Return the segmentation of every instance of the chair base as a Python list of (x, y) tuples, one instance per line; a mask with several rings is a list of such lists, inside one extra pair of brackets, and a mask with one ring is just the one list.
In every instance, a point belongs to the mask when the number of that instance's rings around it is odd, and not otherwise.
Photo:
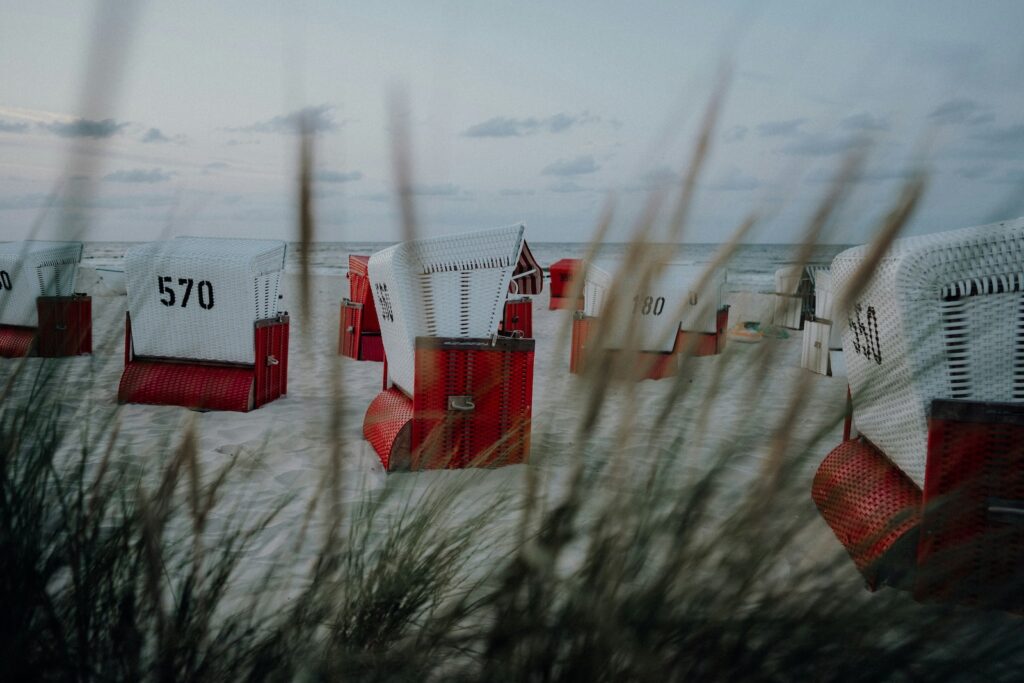
[(367, 317), (371, 314), (376, 315), (373, 310), (367, 311), (363, 304), (345, 298), (341, 303), (339, 333), (339, 354), (356, 360), (380, 362), (384, 360), (384, 351), (382, 339), (379, 329), (372, 331), (366, 329)]
[(500, 337), (493, 339), (417, 338), (414, 397), (410, 398), (394, 387), (384, 389), (371, 403), (364, 418), (363, 433), (378, 455), (386, 471), (500, 466), (525, 462), (529, 455), (533, 375), (534, 339)]
[[(639, 351), (635, 352), (635, 368), (634, 379), (638, 380), (651, 379), (655, 380), (677, 376), (680, 366), (682, 356), (707, 356), (720, 354), (725, 350), (728, 324), (728, 305), (717, 311), (716, 322), (717, 331), (713, 333), (678, 331), (672, 352), (657, 352)], [(581, 312), (574, 314), (570, 352), (570, 374), (584, 374), (588, 356), (592, 351), (587, 350), (588, 341), (592, 338), (593, 328), (598, 318), (587, 316)], [(605, 350), (603, 354), (616, 354), (617, 350)], [(605, 359), (601, 360), (601, 367), (606, 365)]]
[(528, 297), (506, 300), (503, 319), (498, 331), (510, 336), (519, 336), (532, 339), (532, 299)]
[(23, 357), (33, 355), (41, 357), (66, 357), (92, 354), (92, 320), (91, 297), (83, 294), (75, 294), (71, 296), (50, 296), (37, 298), (37, 327), (0, 326), (0, 357)]
[(135, 357), (133, 349), (130, 316), (126, 320), (125, 367), (118, 388), (118, 402), (160, 405), (173, 405), (199, 410), (222, 410), (246, 412), (266, 404), (287, 393), (287, 367), (289, 319), (286, 314), (276, 318), (257, 322), (254, 327), (255, 365), (244, 365), (186, 360)]

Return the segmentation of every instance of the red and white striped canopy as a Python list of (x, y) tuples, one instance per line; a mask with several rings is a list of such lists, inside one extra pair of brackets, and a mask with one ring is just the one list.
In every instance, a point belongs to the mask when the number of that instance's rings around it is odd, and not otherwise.
[(515, 268), (510, 285), (510, 293), (524, 295), (539, 295), (543, 289), (543, 272), (529, 248), (527, 243), (524, 239), (518, 262)]

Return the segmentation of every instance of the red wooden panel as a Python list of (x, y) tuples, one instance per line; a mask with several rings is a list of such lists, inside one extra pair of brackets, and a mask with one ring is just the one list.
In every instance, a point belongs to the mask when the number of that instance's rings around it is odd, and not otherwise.
[(37, 313), (39, 324), (39, 341), (37, 349), (38, 355), (44, 357), (58, 357), (90, 354), (92, 350), (92, 318), (91, 297), (85, 295), (77, 294), (69, 297), (38, 297), (37, 302)]
[(501, 331), (507, 334), (518, 332), (524, 337), (532, 338), (532, 300), (528, 297), (507, 300), (505, 304), (504, 315), (501, 326)]
[(136, 403), (180, 406), (194, 409), (248, 411), (252, 402), (253, 374), (252, 368), (188, 364), (163, 361), (150, 361), (135, 359), (128, 363), (121, 378), (118, 391), (118, 401), (122, 403)]
[(409, 437), (413, 412), (413, 402), (398, 389), (393, 388), (384, 390), (374, 398), (367, 410), (363, 425), (363, 434), (377, 453), (386, 471), (408, 468), (410, 460), (410, 446)]
[(911, 480), (872, 445), (861, 441), (845, 441), (829, 453), (817, 470), (812, 487), (812, 496), (821, 514), (850, 555), (872, 591), (883, 584), (903, 584), (912, 570), (920, 520), (921, 492)]
[(368, 333), (364, 332), (361, 336), (359, 342), (359, 360), (382, 362), (385, 358), (385, 354), (381, 335), (378, 333)]
[(287, 394), (288, 347), (289, 343), (290, 323), (288, 315), (280, 315), (276, 318), (257, 322), (255, 328), (254, 409)]
[(575, 300), (569, 298), (572, 292), (575, 278), (582, 273), (585, 265), (581, 259), (561, 259), (550, 266), (549, 271), (551, 280), (549, 309), (570, 308), (577, 310), (582, 310), (584, 302), (582, 296)]
[(918, 572), (915, 594), (919, 599), (937, 599), (976, 603), (995, 608), (1017, 610), (1024, 609), (1024, 403), (1007, 404), (946, 400), (937, 400), (931, 405), (921, 539), (918, 551)]
[(359, 344), (361, 329), (361, 323), (362, 305), (344, 298), (341, 304), (339, 323), (339, 354), (354, 359), (359, 359)]
[(590, 335), (592, 322), (594, 318), (587, 317), (580, 313), (576, 313), (573, 319), (570, 353), (570, 374), (583, 374), (585, 366), (585, 361), (587, 342)]
[(4, 325), (0, 325), (0, 357), (13, 358), (29, 356), (33, 349), (33, 345), (36, 339), (36, 328)]
[(413, 400), (414, 410), (411, 439), (413, 469), (438, 468), (458, 468), (470, 466), (498, 466), (525, 462), (529, 453), (532, 399), (534, 340), (498, 337), (492, 346), (491, 340), (439, 339), (422, 337), (417, 339), (415, 388)]

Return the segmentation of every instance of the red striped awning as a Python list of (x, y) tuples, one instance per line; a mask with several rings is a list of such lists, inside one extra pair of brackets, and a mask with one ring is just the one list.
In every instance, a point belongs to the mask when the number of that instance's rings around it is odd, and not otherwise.
[(514, 271), (510, 285), (510, 293), (524, 295), (539, 295), (543, 289), (543, 271), (529, 249), (527, 242), (524, 239), (518, 262)]

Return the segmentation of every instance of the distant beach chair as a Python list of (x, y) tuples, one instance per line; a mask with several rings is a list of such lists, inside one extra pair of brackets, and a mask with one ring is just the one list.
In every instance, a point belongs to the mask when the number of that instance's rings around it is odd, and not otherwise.
[(372, 294), (368, 271), (369, 255), (350, 255), (348, 276), (350, 291), (349, 298), (342, 299), (339, 332), (339, 354), (358, 360), (377, 361), (384, 361), (384, 350), (377, 313)]
[[(811, 494), (821, 513), (854, 561), (872, 591), (885, 584), (913, 590), (916, 599), (964, 602), (1013, 611), (1024, 607), (1024, 218), (1013, 221), (896, 241), (849, 309), (843, 345), (858, 439), (847, 438), (824, 459), (815, 476)], [(831, 270), (837, 295), (847, 287), (865, 258), (868, 247), (859, 247), (837, 255)]]
[(149, 243), (128, 249), (125, 255), (127, 302), (125, 365), (117, 394), (120, 402), (175, 405), (196, 409), (246, 411), (259, 407), (287, 393), (289, 315), (278, 312), (280, 276), (284, 265), (286, 245), (282, 241), (188, 237)]
[(623, 290), (632, 294), (623, 298), (624, 309), (608, 321), (601, 317), (614, 282), (608, 273), (593, 265), (587, 268), (584, 286), (584, 308), (574, 314), (570, 358), (570, 373), (582, 374), (589, 359), (598, 354), (629, 349), (636, 351), (637, 379), (661, 379), (677, 374), (681, 357), (715, 355), (724, 351), (728, 326), (728, 306), (723, 305), (724, 271), (705, 272), (704, 267), (675, 263), (665, 264), (653, 281), (645, 285), (628, 276), (622, 284)]
[(566, 258), (555, 262), (549, 267), (550, 283), (550, 295), (549, 310), (562, 309), (582, 310), (584, 305), (582, 294), (574, 299), (572, 296), (577, 280), (581, 275), (585, 277), (587, 270), (587, 263), (580, 259), (572, 259)]
[(796, 330), (803, 329), (804, 322), (815, 319), (816, 297), (816, 276), (827, 269), (821, 266), (807, 265), (809, 266), (789, 266), (776, 270), (774, 277), (775, 283), (775, 304), (773, 318), (773, 325)]
[(73, 356), (92, 353), (92, 330), (91, 297), (74, 292), (75, 278), (82, 254), (83, 245), (79, 242), (24, 241), (0, 244), (0, 357), (21, 357), (34, 354), (44, 357)]
[(522, 249), (524, 226), (518, 225), (500, 229), (400, 243), (370, 256), (369, 272), (386, 354), (383, 391), (371, 402), (364, 419), (363, 434), (377, 452), (385, 470), (493, 466), (525, 462), (529, 452), (533, 377), (534, 339), (498, 335), (512, 278)]
[(842, 372), (842, 331), (845, 326), (845, 320), (835, 320), (833, 308), (832, 276), (829, 268), (815, 267), (807, 269), (812, 273), (814, 286), (813, 299), (813, 314), (804, 316), (804, 333), (802, 341), (801, 366), (819, 374), (830, 376)]
[(506, 301), (504, 313), (500, 328), (502, 332), (529, 338), (533, 338), (532, 321), (532, 297), (540, 294), (543, 290), (544, 279), (542, 270), (532, 253), (525, 239), (522, 244), (522, 249), (510, 282), (510, 298)]

